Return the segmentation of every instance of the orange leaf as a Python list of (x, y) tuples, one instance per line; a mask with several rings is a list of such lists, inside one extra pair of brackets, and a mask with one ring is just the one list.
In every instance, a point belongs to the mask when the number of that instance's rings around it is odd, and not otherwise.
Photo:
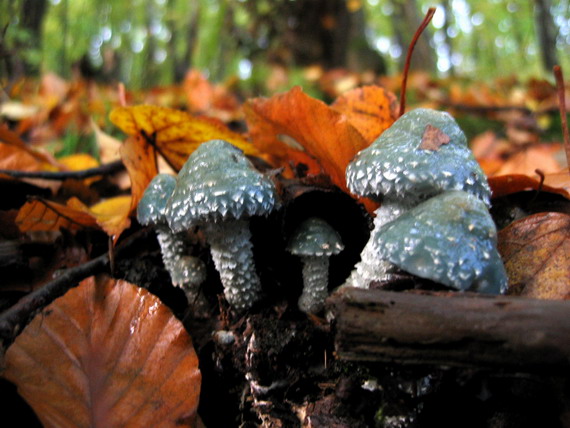
[(32, 149), (25, 144), (16, 133), (8, 129), (3, 123), (0, 127), (0, 169), (7, 169), (25, 171), (37, 171), (50, 169), (58, 164), (51, 156)]
[(88, 207), (75, 197), (70, 198), (65, 205), (41, 199), (37, 199), (26, 203), (20, 209), (15, 221), (21, 232), (34, 231), (57, 231), (61, 228), (76, 230), (88, 227), (103, 229), (116, 242), (121, 233), (130, 225), (131, 195), (110, 198), (92, 206)]
[(191, 153), (203, 142), (214, 139), (223, 139), (242, 149), (247, 155), (259, 155), (258, 151), (242, 135), (232, 131), (220, 122), (215, 121), (204, 118), (197, 118), (185, 112), (163, 107), (142, 105), (130, 107), (120, 107), (113, 110), (110, 115), (110, 120), (130, 136), (142, 135), (148, 144), (152, 145), (166, 160), (171, 167), (177, 171), (181, 168)]
[(121, 158), (128, 172), (131, 182), (131, 194), (132, 198), (130, 208), (130, 212), (134, 212), (146, 188), (154, 176), (158, 174), (158, 166), (156, 162), (156, 153), (155, 148), (151, 145), (146, 143), (144, 139), (141, 135), (128, 137), (123, 144), (120, 149)]
[(28, 202), (21, 207), (15, 220), (17, 225), (22, 232), (33, 231), (59, 231), (60, 227), (70, 230), (76, 230), (88, 227), (97, 227), (97, 223), (91, 214), (77, 207), (77, 203), (83, 205), (77, 198), (72, 198), (68, 201), (68, 205), (63, 205), (53, 202), (41, 199), (36, 199)]
[(298, 86), (288, 92), (268, 98), (255, 98), (245, 103), (244, 108), (248, 125), (253, 142), (260, 151), (269, 155), (273, 163), (288, 168), (289, 162), (304, 163), (309, 167), (309, 172), (315, 174), (325, 172), (337, 186), (346, 191), (345, 169), (356, 153), (366, 147), (368, 143), (345, 116), (324, 103), (305, 94)]
[(378, 86), (364, 86), (346, 92), (337, 98), (331, 106), (331, 108), (347, 116), (349, 121), (362, 135), (368, 143), (372, 142), (397, 119), (397, 101), (395, 96), (390, 92)]
[(145, 290), (123, 281), (90, 277), (51, 304), (28, 325), (6, 352), (4, 376), (17, 386), (19, 394), (29, 403), (45, 427), (80, 427), (147, 426), (173, 427), (181, 425), (195, 427), (201, 377), (198, 367), (198, 360), (190, 339), (183, 326), (160, 300)]
[[(540, 179), (529, 176), (520, 174), (512, 174), (508, 175), (488, 177), (488, 181), (492, 191), (492, 197), (495, 198), (508, 195), (513, 193), (530, 190), (538, 190), (540, 187)], [(545, 175), (544, 182), (542, 186), (543, 191), (559, 194), (570, 200), (570, 174), (567, 172), (560, 173), (550, 174)]]
[(233, 119), (238, 119), (240, 110), (238, 100), (225, 86), (219, 85), (214, 85), (208, 81), (204, 75), (197, 70), (193, 69), (186, 74), (183, 84), (185, 94), (186, 94), (189, 111), (194, 114), (207, 114), (227, 122)]
[(553, 212), (549, 213), (541, 213), (526, 217), (513, 223), (498, 233), (498, 249), (503, 259), (509, 278), (509, 294), (521, 295), (526, 297), (552, 299), (570, 299), (570, 215)]
[(513, 155), (505, 162), (499, 170), (494, 172), (494, 175), (521, 174), (532, 175), (537, 168), (541, 169), (544, 173), (552, 173), (560, 171), (562, 167), (559, 162), (555, 159), (554, 155), (560, 150), (561, 146), (557, 144), (543, 144), (541, 145), (536, 145)]

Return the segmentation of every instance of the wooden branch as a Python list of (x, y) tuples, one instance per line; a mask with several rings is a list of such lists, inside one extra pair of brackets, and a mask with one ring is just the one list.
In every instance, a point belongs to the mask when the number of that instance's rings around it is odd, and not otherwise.
[(335, 344), (337, 357), (344, 360), (503, 369), (511, 371), (534, 372), (555, 372), (568, 369), (570, 365), (570, 302), (527, 299), (518, 297), (476, 295), (469, 293), (434, 293), (396, 292), (347, 288), (333, 294), (326, 302), (336, 319), (336, 333)]
[[(79, 285), (80, 281), (90, 276), (104, 272), (110, 261), (110, 256), (107, 252), (81, 265), (66, 270), (55, 279), (30, 293), (22, 298), (11, 307), (0, 314), (0, 355), (5, 351), (15, 338), (39, 312), (57, 298), (63, 295), (70, 289)], [(136, 241), (146, 235), (148, 229), (142, 229), (124, 240), (114, 250), (115, 256), (132, 245)]]
[(0, 174), (4, 174), (16, 178), (29, 178), (49, 180), (83, 179), (99, 175), (113, 174), (124, 170), (125, 168), (122, 161), (119, 160), (101, 165), (102, 166), (76, 171), (25, 171), (0, 169)]

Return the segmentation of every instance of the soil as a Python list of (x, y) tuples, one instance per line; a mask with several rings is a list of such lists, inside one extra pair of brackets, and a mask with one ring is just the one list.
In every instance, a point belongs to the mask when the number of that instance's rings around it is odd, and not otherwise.
[[(202, 380), (199, 414), (206, 427), (309, 427), (314, 428), (485, 427), (570, 427), (570, 390), (567, 373), (546, 378), (524, 373), (438, 367), (426, 367), (346, 362), (334, 357), (335, 324), (324, 319), (326, 314), (308, 315), (298, 311), (296, 303), (302, 288), (301, 265), (299, 260), (284, 251), (286, 239), (301, 220), (312, 215), (321, 216), (339, 231), (347, 249), (331, 262), (330, 289), (337, 287), (348, 275), (368, 237), (369, 219), (356, 202), (341, 192), (315, 190), (308, 188), (291, 190), (291, 198), (277, 215), (253, 220), (251, 224), (257, 268), (262, 281), (264, 294), (258, 304), (245, 314), (234, 313), (224, 302), (219, 278), (200, 235), (191, 230), (189, 237), (194, 243), (194, 253), (207, 263), (208, 275), (203, 292), (212, 310), (206, 317), (196, 318), (182, 291), (170, 285), (168, 274), (164, 270), (155, 236), (150, 234), (145, 242), (122, 257), (117, 264), (115, 276), (146, 288), (160, 297), (184, 323), (193, 339), (199, 357)], [(12, 384), (0, 379), (0, 392), (3, 397), (3, 420), (19, 420), (18, 426), (40, 426), (32, 411), (18, 396)]]

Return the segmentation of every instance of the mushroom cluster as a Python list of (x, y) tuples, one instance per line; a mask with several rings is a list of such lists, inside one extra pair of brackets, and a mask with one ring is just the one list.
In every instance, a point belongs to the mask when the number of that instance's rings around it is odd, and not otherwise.
[(241, 150), (222, 140), (213, 140), (202, 144), (192, 154), (179, 172), (176, 185), (166, 205), (166, 218), (172, 231), (181, 232), (197, 226), (202, 229), (210, 246), (210, 252), (224, 288), (224, 294), (228, 303), (238, 311), (249, 309), (261, 296), (261, 284), (255, 269), (248, 217), (266, 215), (278, 205), (276, 189), (272, 181), (256, 170)]
[(361, 259), (343, 286), (368, 288), (371, 282), (388, 280), (397, 267), (384, 257), (379, 232), (384, 225), (396, 219), (413, 208), (435, 196), (450, 191), (463, 191), (482, 201), (483, 205), (488, 207), (490, 198), (490, 190), (485, 176), (469, 148), (464, 134), (454, 119), (448, 113), (427, 109), (416, 109), (403, 115), (370, 146), (358, 153), (354, 160), (348, 165), (346, 173), (348, 188), (355, 194), (380, 200), (382, 205), (375, 212), (374, 228), (368, 241), (361, 254)]
[[(374, 228), (357, 264), (344, 285), (368, 288), (371, 282), (386, 280), (399, 269), (458, 289), (497, 293), (506, 289), (506, 275), (496, 249), (496, 228), (488, 212), (490, 189), (483, 173), (468, 147), (465, 135), (450, 114), (426, 109), (417, 109), (402, 116), (369, 147), (361, 151), (347, 167), (347, 186), (353, 193), (382, 201), (375, 213)], [(252, 216), (266, 216), (278, 206), (278, 195), (273, 181), (255, 169), (241, 150), (222, 140), (213, 140), (201, 144), (187, 160), (176, 178), (159, 173), (147, 188), (138, 208), (138, 218), (141, 223), (155, 226), (163, 254), (164, 263), (175, 285), (184, 285), (190, 290), (189, 298), (197, 296), (198, 284), (204, 280), (205, 270), (201, 262), (187, 255), (184, 239), (187, 230), (199, 227), (208, 241), (213, 261), (220, 275), (226, 300), (237, 311), (249, 310), (261, 295), (261, 283), (255, 268), (248, 219)], [(304, 289), (297, 305), (303, 312), (316, 313), (323, 308), (328, 292), (329, 258), (344, 249), (339, 236), (322, 218), (309, 218), (299, 226), (290, 239), (287, 250), (302, 258)]]

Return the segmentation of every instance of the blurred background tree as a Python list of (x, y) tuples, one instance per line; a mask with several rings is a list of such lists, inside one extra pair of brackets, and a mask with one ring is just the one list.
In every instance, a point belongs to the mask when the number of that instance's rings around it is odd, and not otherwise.
[[(215, 82), (237, 77), (254, 89), (278, 69), (287, 75), (287, 84), (295, 84), (303, 69), (310, 66), (380, 74), (400, 72), (409, 42), (426, 10), (434, 3), (427, 0), (137, 0), (129, 2), (105, 0), (4, 0), (0, 11), (0, 72), (3, 85), (21, 77), (52, 71), (69, 78), (73, 70), (103, 82), (124, 81), (130, 88), (146, 88), (179, 82), (189, 68), (199, 69)], [(570, 55), (570, 0), (441, 0), (432, 24), (422, 38), (414, 55), (413, 67), (443, 77), (453, 74), (481, 79), (515, 74), (521, 78), (549, 75), (552, 65), (559, 62), (568, 69)]]

